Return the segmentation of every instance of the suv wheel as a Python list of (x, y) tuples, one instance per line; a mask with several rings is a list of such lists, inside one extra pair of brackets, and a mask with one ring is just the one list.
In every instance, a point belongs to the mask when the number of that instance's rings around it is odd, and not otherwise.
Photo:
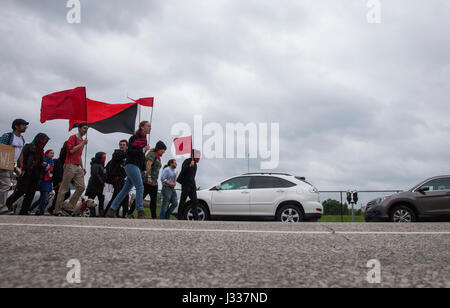
[[(205, 205), (201, 203), (198, 203), (197, 207), (198, 219), (200, 221), (204, 221), (209, 220), (209, 212)], [(185, 220), (194, 220), (194, 217), (191, 205), (189, 205), (187, 210), (186, 211), (184, 216)]]
[(413, 210), (407, 206), (396, 206), (392, 211), (391, 217), (391, 221), (395, 223), (408, 223), (415, 222), (416, 220), (416, 216)]
[(290, 222), (302, 222), (304, 219), (303, 215), (301, 211), (297, 206), (293, 205), (283, 205), (279, 210), (276, 219), (278, 221), (287, 223)]

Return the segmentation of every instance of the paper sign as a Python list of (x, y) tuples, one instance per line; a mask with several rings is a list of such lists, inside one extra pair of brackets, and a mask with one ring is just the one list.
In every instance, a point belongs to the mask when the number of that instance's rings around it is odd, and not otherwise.
[(0, 144), (0, 169), (13, 171), (14, 169), (14, 158), (15, 152), (14, 147), (6, 145)]

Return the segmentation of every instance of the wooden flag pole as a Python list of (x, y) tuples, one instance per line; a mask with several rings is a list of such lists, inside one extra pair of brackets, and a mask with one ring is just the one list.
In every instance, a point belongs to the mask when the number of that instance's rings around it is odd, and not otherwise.
[[(84, 168), (86, 171), (87, 167), (87, 158), (88, 146), (86, 143), (85, 156), (85, 161)], [(86, 108), (86, 123), (88, 123), (88, 114), (87, 99), (85, 100), (86, 104), (85, 102)], [(85, 139), (87, 139), (88, 134), (88, 130), (86, 133)], [(85, 98), (87, 98), (86, 96), (85, 94)], [(82, 137), (81, 139), (83, 139)]]
[(139, 113), (139, 125), (141, 122), (141, 105), (138, 105)]
[[(154, 106), (150, 108), (152, 109), (151, 111), (150, 122), (151, 127), (153, 123), (152, 122), (154, 107)], [(148, 136), (148, 144), (150, 144), (150, 141), (151, 129)]]

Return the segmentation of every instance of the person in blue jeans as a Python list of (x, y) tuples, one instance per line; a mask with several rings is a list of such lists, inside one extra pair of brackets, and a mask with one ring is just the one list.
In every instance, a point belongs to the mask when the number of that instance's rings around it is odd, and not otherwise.
[(144, 187), (142, 177), (142, 173), (145, 169), (145, 157), (144, 152), (148, 151), (150, 147), (147, 143), (147, 136), (151, 130), (151, 126), (149, 121), (144, 121), (139, 124), (139, 127), (135, 134), (129, 140), (129, 146), (127, 153), (126, 164), (124, 168), (127, 176), (125, 183), (122, 189), (113, 201), (105, 216), (108, 218), (116, 218), (119, 206), (131, 190), (133, 186), (136, 187), (136, 209), (138, 212), (138, 219), (145, 219), (147, 218), (144, 211), (143, 198)]
[(170, 216), (177, 206), (178, 204), (177, 198), (177, 194), (175, 189), (176, 183), (176, 173), (175, 171), (177, 167), (177, 163), (175, 159), (171, 159), (168, 163), (164, 168), (161, 176), (162, 188), (161, 195), (162, 193), (162, 205), (160, 215), (160, 219), (170, 219)]
[(53, 158), (54, 156), (54, 150), (47, 150), (44, 155), (44, 159), (43, 163), (44, 167), (44, 175), (40, 183), (40, 196), (39, 200), (32, 205), (30, 212), (34, 210), (39, 205), (39, 210), (35, 215), (43, 216), (45, 215), (45, 211), (47, 204), (48, 195), (52, 192), (52, 180), (54, 164)]

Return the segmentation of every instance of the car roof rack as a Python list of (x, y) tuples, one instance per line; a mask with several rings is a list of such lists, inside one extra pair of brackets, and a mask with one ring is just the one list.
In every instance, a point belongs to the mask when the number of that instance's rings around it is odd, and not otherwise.
[(280, 175), (291, 176), (293, 175), (285, 173), (269, 172), (255, 172), (251, 173), (246, 173), (242, 175)]

